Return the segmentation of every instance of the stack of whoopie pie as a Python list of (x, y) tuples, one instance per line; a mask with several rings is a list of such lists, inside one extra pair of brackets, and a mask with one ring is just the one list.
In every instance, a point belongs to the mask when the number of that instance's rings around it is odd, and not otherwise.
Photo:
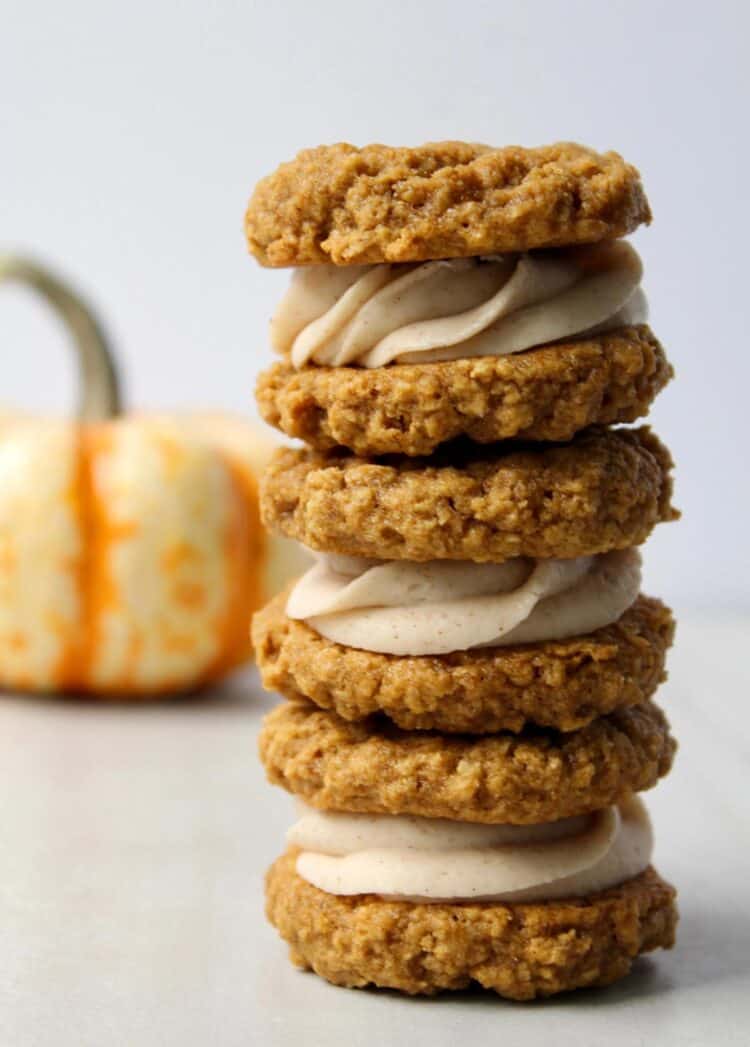
[(640, 593), (640, 546), (657, 523), (672, 520), (670, 455), (650, 429), (621, 427), (643, 417), (673, 372), (646, 319), (640, 258), (623, 237), (652, 218), (638, 173), (619, 156), (567, 143), (533, 149), (446, 142), (414, 148), (331, 146), (304, 151), (259, 183), (248, 207), (246, 227), (251, 251), (263, 265), (295, 267), (289, 290), (272, 320), (272, 341), (281, 358), (258, 380), (258, 401), (265, 420), (308, 446), (280, 449), (265, 476), (262, 495), (264, 522), (313, 551), (312, 569), (256, 616), (252, 632), (264, 685), (289, 699), (266, 718), (259, 746), (269, 778), (298, 797), (300, 815), (267, 879), (267, 915), (290, 946), (292, 960), (341, 986), (377, 985), (419, 994), (461, 988), (474, 981), (516, 1000), (614, 981), (628, 972), (637, 954), (674, 943), (675, 892), (650, 865), (653, 836), (639, 793), (669, 772), (675, 749), (664, 714), (654, 701), (675, 627), (667, 606)]

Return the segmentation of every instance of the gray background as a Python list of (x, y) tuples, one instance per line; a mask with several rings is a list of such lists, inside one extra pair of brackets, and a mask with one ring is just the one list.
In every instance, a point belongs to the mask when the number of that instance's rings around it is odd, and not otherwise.
[[(657, 531), (648, 548), (648, 588), (678, 606), (717, 615), (750, 607), (746, 522), (749, 508), (744, 431), (750, 373), (746, 332), (749, 150), (746, 7), (738, 3), (580, 2), (355, 2), (113, 3), (90, 0), (0, 0), (0, 245), (27, 248), (67, 273), (100, 308), (124, 355), (131, 401), (139, 406), (208, 405), (250, 411), (254, 374), (269, 361), (265, 325), (288, 277), (258, 269), (245, 254), (242, 214), (254, 181), (303, 146), (339, 140), (411, 143), (448, 137), (530, 145), (567, 137), (621, 152), (641, 168), (657, 220), (635, 238), (645, 262), (654, 327), (677, 367), (679, 379), (659, 400), (652, 420), (679, 460), (678, 501), (686, 513), (682, 525)], [(21, 292), (3, 291), (0, 304), (1, 402), (60, 408), (73, 399), (72, 377), (56, 325)]]

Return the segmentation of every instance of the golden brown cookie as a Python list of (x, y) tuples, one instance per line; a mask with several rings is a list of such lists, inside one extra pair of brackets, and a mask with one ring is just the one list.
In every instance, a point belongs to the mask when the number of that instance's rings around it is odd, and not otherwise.
[(342, 646), (320, 635), (302, 621), (289, 620), (284, 611), (287, 594), (281, 594), (253, 618), (253, 637), (257, 663), (265, 688), (293, 700), (311, 699), (318, 707), (332, 710), (345, 720), (358, 721), (381, 711), (403, 729), (482, 734), (505, 730), (520, 732), (528, 722), (568, 732), (582, 727), (601, 715), (648, 700), (665, 677), (664, 662), (675, 631), (672, 613), (660, 601), (643, 596), (615, 623), (587, 635), (561, 641), (471, 650), (446, 655), (399, 657)]
[(637, 955), (659, 948), (672, 948), (677, 920), (674, 889), (651, 868), (617, 887), (582, 898), (542, 903), (461, 902), (431, 904), (386, 900), (374, 895), (335, 896), (317, 889), (296, 874), (294, 851), (278, 858), (266, 876), (267, 916), (290, 946), (291, 960), (335, 984), (350, 987), (379, 986), (418, 995), (465, 988), (473, 981), (510, 999), (527, 1000), (577, 988), (607, 985), (627, 975)]
[(375, 144), (360, 148), (344, 143), (304, 150), (257, 184), (246, 214), (246, 232), (250, 251), (266, 266), (294, 266), (325, 262), (337, 264), (396, 263), (507, 252), (591, 242), (624, 236), (652, 217), (637, 170), (612, 151), (602, 154), (570, 142), (536, 148), (502, 147), (448, 141), (413, 147), (392, 147)]
[(603, 716), (575, 732), (563, 734), (547, 729), (530, 729), (519, 735), (504, 733), (483, 736), (445, 735), (421, 731), (405, 732), (383, 718), (352, 723), (308, 703), (285, 703), (265, 717), (258, 748), (269, 779), (320, 809), (383, 814), (407, 814), (484, 823), (533, 824), (591, 812), (619, 801), (630, 793), (648, 789), (670, 770), (676, 745), (663, 712), (650, 701)]
[(536, 348), (520, 354), (376, 368), (307, 366), (298, 371), (287, 361), (279, 362), (259, 377), (255, 395), (265, 422), (323, 452), (343, 446), (362, 456), (391, 454), (428, 455), (439, 445), (462, 436), (481, 444), (510, 439), (565, 442), (587, 426), (632, 422), (648, 413), (651, 403), (674, 374), (661, 346), (646, 324), (574, 341)]
[(283, 448), (276, 452), (264, 476), (261, 500), (264, 523), (313, 549), (356, 556), (417, 561), (452, 559), (497, 562), (517, 556), (569, 558), (642, 544), (657, 522), (674, 519), (677, 514), (671, 505), (671, 455), (647, 427), (634, 430), (588, 430), (564, 445), (536, 445), (520, 450), (504, 445), (464, 452), (452, 446), (427, 459), (401, 457), (390, 460), (371, 461), (348, 456), (325, 456), (303, 449)]

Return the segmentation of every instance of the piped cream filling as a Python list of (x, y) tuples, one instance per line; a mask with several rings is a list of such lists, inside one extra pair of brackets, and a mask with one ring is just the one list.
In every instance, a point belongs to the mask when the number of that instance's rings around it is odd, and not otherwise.
[(526, 254), (432, 261), (420, 264), (353, 266), (314, 265), (296, 270), (289, 289), (271, 321), (271, 340), (277, 351), (288, 354), (297, 369), (310, 363), (329, 366), (355, 365), (372, 368), (394, 363), (423, 363), (462, 358), (508, 355), (574, 335), (591, 333), (646, 321), (649, 310), (641, 288), (642, 264), (636, 251), (626, 242), (617, 241), (589, 246)]
[(616, 886), (641, 873), (650, 863), (653, 846), (651, 825), (646, 809), (636, 797), (589, 815), (535, 826), (483, 825), (414, 817), (323, 812), (304, 807), (301, 818), (288, 832), (288, 844), (300, 850), (296, 864), (298, 874), (314, 886), (333, 895), (375, 894), (387, 898), (429, 902), (482, 901), (531, 902), (581, 896)]
[(403, 656), (437, 655), (478, 648), (561, 639), (590, 632), (618, 620), (639, 594), (642, 561), (636, 549), (565, 560), (516, 558), (497, 565), (458, 561), (432, 561), (425, 563), (369, 560), (319, 553), (313, 567), (299, 579), (288, 598), (286, 614), (305, 623), (332, 642), (364, 650)]

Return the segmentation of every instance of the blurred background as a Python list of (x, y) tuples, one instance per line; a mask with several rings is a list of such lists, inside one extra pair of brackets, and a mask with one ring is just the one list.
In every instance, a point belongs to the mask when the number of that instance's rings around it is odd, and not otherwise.
[[(103, 316), (122, 358), (130, 403), (147, 407), (216, 406), (253, 413), (254, 375), (270, 361), (266, 322), (288, 278), (285, 272), (262, 271), (246, 254), (242, 230), (244, 206), (255, 181), (302, 147), (332, 141), (412, 143), (449, 137), (531, 145), (566, 138), (617, 150), (641, 169), (656, 221), (634, 239), (644, 261), (654, 329), (677, 368), (678, 379), (658, 400), (652, 421), (678, 459), (678, 501), (685, 513), (681, 526), (658, 529), (647, 548), (648, 589), (670, 600), (678, 610), (714, 616), (750, 608), (747, 521), (750, 505), (744, 437), (750, 369), (746, 330), (748, 210), (747, 61), (748, 8), (741, 3), (580, 2), (522, 4), (409, 0), (383, 6), (330, 1), (113, 3), (100, 0), (0, 0), (0, 247), (26, 250), (68, 276)], [(73, 373), (56, 320), (23, 290), (3, 289), (0, 299), (1, 403), (61, 410), (73, 400)]]

